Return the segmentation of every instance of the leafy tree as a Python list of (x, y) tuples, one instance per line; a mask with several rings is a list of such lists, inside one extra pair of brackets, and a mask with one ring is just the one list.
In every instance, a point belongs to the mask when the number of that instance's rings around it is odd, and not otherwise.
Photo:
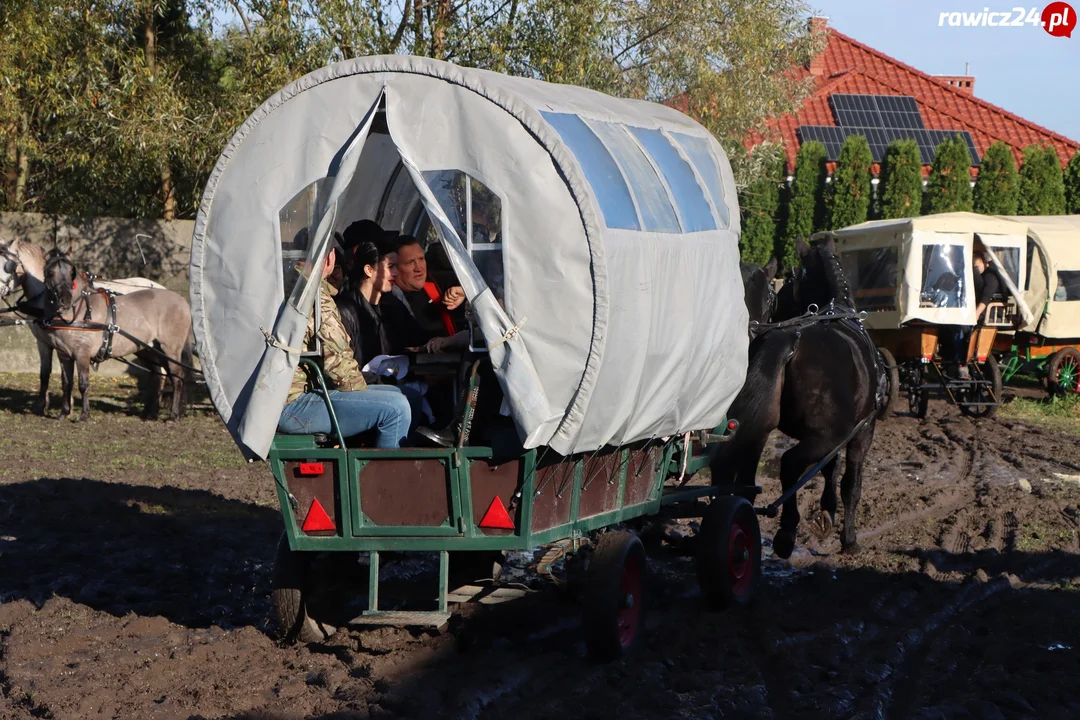
[(824, 229), (825, 224), (824, 201), (825, 180), (827, 174), (825, 145), (816, 141), (802, 143), (797, 155), (787, 212), (787, 217), (781, 250), (782, 260), (786, 268), (795, 267), (798, 263), (798, 256), (796, 250), (796, 238), (809, 239), (813, 232)]
[[(233, 132), (254, 109), (283, 85), (331, 61), (372, 54), (412, 53), (523, 76), (590, 87), (620, 96), (670, 102), (698, 118), (728, 149), (741, 188), (768, 169), (746, 154), (741, 141), (753, 132), (765, 135), (767, 118), (796, 110), (811, 90), (811, 81), (785, 71), (805, 63), (824, 46), (824, 37), (808, 30), (804, 0), (762, 4), (754, 0), (470, 0), (109, 0), (1, 0), (0, 11), (0, 208), (74, 214), (149, 217), (192, 217), (213, 163)], [(234, 18), (221, 26), (222, 12)]]
[(1064, 173), (1064, 181), (1066, 196), (1066, 214), (1080, 214), (1080, 151), (1076, 151), (1067, 166)]
[(871, 176), (872, 155), (866, 138), (862, 135), (849, 135), (843, 144), (831, 182), (827, 186), (825, 192), (825, 203), (828, 220), (826, 221), (827, 229), (835, 229), (845, 227), (863, 222), (867, 219), (870, 207), (872, 187)]
[(773, 153), (769, 153), (774, 156), (770, 159), (772, 172), (757, 179), (740, 193), (740, 204), (742, 211), (742, 233), (740, 243), (741, 261), (764, 266), (773, 255), (778, 239), (778, 218), (781, 187), (785, 184), (785, 162), (782, 156), (778, 157)]
[(973, 193), (973, 207), (975, 212), (991, 215), (1017, 215), (1018, 209), (1020, 184), (1011, 149), (1001, 140), (990, 145), (982, 159)]
[(915, 140), (898, 140), (890, 143), (882, 164), (878, 189), (880, 217), (887, 219), (919, 216), (922, 198), (922, 164), (920, 152)]
[(1065, 213), (1065, 190), (1060, 162), (1056, 150), (1050, 146), (1037, 146), (1033, 144), (1024, 148), (1024, 159), (1019, 173), (1020, 179), (1019, 213), (1023, 215), (1058, 215)]
[(960, 135), (956, 135), (953, 139), (944, 141), (937, 147), (923, 200), (923, 214), (962, 211), (971, 211), (973, 206), (970, 178), (971, 157), (966, 144)]

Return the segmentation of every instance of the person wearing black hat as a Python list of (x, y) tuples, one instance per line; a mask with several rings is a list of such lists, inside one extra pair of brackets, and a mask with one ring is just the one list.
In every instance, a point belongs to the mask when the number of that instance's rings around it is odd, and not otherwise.
[[(412, 418), (412, 411), (408, 400), (397, 387), (386, 385), (368, 386), (352, 352), (348, 334), (343, 326), (333, 298), (338, 293), (327, 280), (333, 272), (337, 256), (342, 249), (338, 239), (333, 237), (321, 267), (306, 266), (302, 272), (309, 277), (309, 282), (320, 282), (318, 304), (320, 319), (319, 328), (315, 324), (315, 307), (311, 310), (303, 342), (304, 349), (310, 347), (318, 336), (321, 346), (322, 374), (329, 387), (329, 398), (332, 402), (342, 436), (349, 437), (372, 429), (376, 430), (376, 448), (395, 448), (408, 439)], [(279, 422), (279, 431), (294, 434), (331, 433), (330, 417), (324, 398), (312, 389), (318, 387), (307, 366), (302, 364), (297, 367)]]

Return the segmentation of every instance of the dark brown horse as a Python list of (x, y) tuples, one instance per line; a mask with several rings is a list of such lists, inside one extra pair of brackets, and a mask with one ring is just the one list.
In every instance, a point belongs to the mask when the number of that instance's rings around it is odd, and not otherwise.
[[(44, 270), (44, 281), (46, 293), (45, 316), (51, 321), (45, 334), (48, 344), (57, 351), (62, 363), (62, 418), (70, 413), (74, 366), (78, 368), (82, 408), (79, 420), (86, 420), (90, 416), (88, 395), (91, 363), (103, 360), (100, 353), (109, 340), (104, 330), (76, 327), (84, 323), (96, 324), (109, 322), (109, 300), (106, 294), (92, 289), (86, 278), (78, 274), (72, 261), (66, 255), (54, 252), (47, 260)], [(170, 290), (147, 289), (113, 297), (110, 302), (115, 303), (115, 325), (125, 333), (111, 333), (111, 346), (107, 357), (120, 358), (134, 354), (150, 369), (163, 368), (171, 379), (173, 393), (170, 420), (176, 420), (182, 415), (185, 384), (193, 381), (193, 373), (182, 365), (192, 365), (191, 314), (187, 300)], [(160, 374), (154, 370), (146, 402), (145, 419), (157, 419), (160, 402)], [(137, 338), (138, 343), (124, 334)]]
[[(799, 442), (782, 454), (780, 476), (784, 493), (794, 486), (800, 476), (839, 447), (846, 445), (846, 465), (840, 488), (845, 510), (841, 539), (843, 552), (857, 552), (856, 515), (861, 489), (863, 462), (872, 442), (880, 394), (881, 373), (873, 344), (857, 320), (830, 320), (822, 316), (765, 331), (752, 340), (746, 382), (727, 414), (741, 423), (735, 439), (716, 448), (712, 460), (713, 482), (754, 485), (759, 462), (770, 434), (775, 428)], [(831, 240), (812, 249), (800, 239), (797, 244), (802, 267), (786, 282), (779, 295), (773, 322), (797, 319), (814, 306), (822, 310), (834, 302), (838, 309), (854, 310), (851, 292)], [(836, 477), (840, 457), (838, 453), (821, 471), (826, 481), (819, 512), (813, 521), (821, 535), (832, 530), (837, 510)], [(789, 557), (794, 549), (799, 513), (796, 494), (783, 504), (779, 530), (773, 541), (774, 553), (783, 558)], [(768, 303), (764, 290), (758, 289), (748, 303)]]

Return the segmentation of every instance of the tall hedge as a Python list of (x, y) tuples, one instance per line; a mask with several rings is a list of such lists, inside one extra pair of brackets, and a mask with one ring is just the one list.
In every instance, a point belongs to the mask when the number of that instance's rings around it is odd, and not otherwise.
[(1024, 149), (1024, 159), (1020, 171), (1020, 188), (1019, 211), (1020, 215), (1059, 215), (1065, 213), (1066, 204), (1064, 180), (1059, 159), (1056, 150), (1050, 146), (1027, 145)]
[(742, 210), (742, 234), (740, 242), (741, 261), (764, 266), (773, 255), (778, 241), (778, 225), (780, 206), (781, 188), (785, 181), (785, 168), (783, 159), (779, 158), (768, 165), (769, 170), (751, 184), (741, 193), (740, 202)]
[(868, 217), (872, 193), (871, 176), (872, 155), (866, 138), (862, 135), (849, 135), (842, 146), (832, 178), (825, 191), (825, 204), (827, 215), (827, 229), (836, 229), (864, 222)]
[(990, 145), (982, 159), (973, 193), (973, 207), (975, 212), (990, 215), (1016, 215), (1018, 210), (1020, 183), (1012, 152), (1008, 145), (1001, 140)]
[(890, 144), (882, 163), (878, 191), (880, 217), (887, 219), (919, 216), (921, 207), (922, 193), (921, 157), (917, 143), (913, 140), (897, 140)]
[(1064, 180), (1066, 200), (1066, 214), (1080, 214), (1080, 149), (1072, 157), (1065, 170), (1063, 180)]
[(787, 209), (787, 218), (783, 234), (782, 257), (785, 268), (798, 266), (798, 257), (795, 247), (796, 238), (801, 237), (808, 240), (813, 232), (825, 228), (824, 199), (825, 179), (827, 174), (825, 145), (816, 141), (802, 143), (798, 152)]
[(970, 183), (971, 156), (963, 139), (959, 134), (952, 139), (944, 141), (937, 147), (922, 204), (922, 214), (962, 211), (971, 211), (973, 207), (972, 190)]

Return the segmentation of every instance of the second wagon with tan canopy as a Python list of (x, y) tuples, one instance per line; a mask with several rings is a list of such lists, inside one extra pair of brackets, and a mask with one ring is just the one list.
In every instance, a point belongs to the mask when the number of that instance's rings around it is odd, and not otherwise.
[[(908, 388), (911, 411), (920, 417), (926, 413), (929, 394), (939, 390), (965, 413), (978, 416), (991, 414), (999, 402), (1002, 379), (991, 350), (999, 328), (1012, 328), (1015, 317), (1025, 320), (1034, 317), (1020, 289), (1028, 273), (1027, 225), (1009, 219), (966, 212), (954, 212), (907, 218), (872, 221), (813, 236), (816, 240), (832, 236), (852, 288), (857, 308), (867, 313), (865, 325), (893, 371), (891, 396), (894, 400), (900, 388)], [(967, 368), (946, 371), (940, 363), (939, 340), (957, 328), (976, 326), (976, 304), (973, 262), (976, 250), (988, 252), (1005, 286), (1001, 299), (991, 303), (981, 326), (970, 336), (966, 359), (973, 376), (966, 378)]]
[(1019, 372), (1031, 373), (1044, 380), (1051, 395), (1080, 392), (1080, 264), (1080, 215), (1066, 216), (1010, 216), (1007, 220), (1025, 225), (1027, 238), (1026, 260), (1027, 268), (1020, 284), (1026, 304), (1032, 311), (1032, 315), (1019, 324), (1016, 333), (1000, 334), (995, 345), (1006, 383)]

